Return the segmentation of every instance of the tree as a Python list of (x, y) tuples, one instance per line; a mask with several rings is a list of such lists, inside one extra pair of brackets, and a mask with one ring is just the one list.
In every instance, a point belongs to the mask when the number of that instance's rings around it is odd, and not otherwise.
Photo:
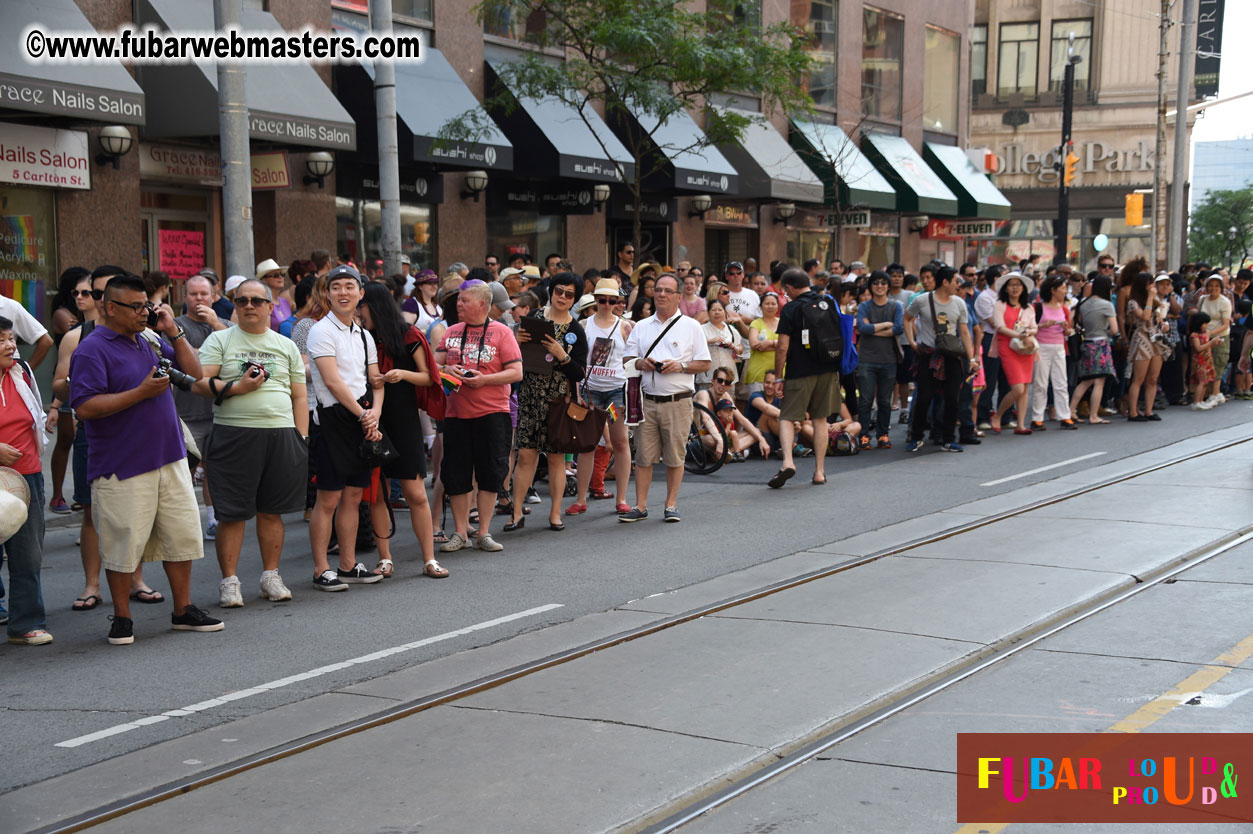
[[(561, 100), (591, 127), (592, 111), (603, 110), (610, 123), (634, 124), (629, 115), (652, 117), (639, 130), (619, 131), (619, 137), (635, 162), (633, 172), (618, 164), (620, 178), (639, 207), (645, 181), (667, 163), (651, 150), (658, 146), (665, 153), (691, 151), (738, 140), (751, 122), (765, 118), (711, 106), (714, 93), (731, 93), (760, 100), (763, 112), (811, 113), (813, 101), (796, 81), (809, 73), (813, 60), (806, 50), (807, 33), (785, 22), (764, 27), (753, 21), (758, 6), (739, 0), (707, 0), (703, 11), (694, 11), (674, 0), (482, 0), (474, 10), (488, 30), (520, 35), (538, 48), (499, 68), (499, 89), (486, 91), (485, 109), (511, 113), (519, 104), (516, 97)], [(704, 116), (704, 136), (686, 148), (662, 146), (653, 137), (668, 118), (687, 110)], [(475, 140), (488, 128), (484, 111), (474, 110), (450, 120), (440, 132), (445, 140)], [(634, 213), (633, 238), (640, 240), (640, 211)], [(607, 159), (612, 158), (600, 137), (596, 136)], [(551, 60), (554, 51), (566, 56), (564, 61)]]
[(1243, 266), (1253, 245), (1253, 186), (1238, 190), (1209, 191), (1204, 201), (1195, 207), (1191, 213), (1189, 233), (1189, 257), (1191, 261), (1208, 263), (1214, 266), (1223, 265)]

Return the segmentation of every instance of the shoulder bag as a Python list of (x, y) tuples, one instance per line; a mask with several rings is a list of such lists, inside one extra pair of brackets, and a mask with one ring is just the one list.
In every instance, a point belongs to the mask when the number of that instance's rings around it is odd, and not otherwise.
[[(365, 438), (363, 429), (363, 436), (358, 451), (360, 457), (371, 468), (382, 466), (397, 459), (400, 455), (393, 444), (379, 428), (381, 439), (372, 441)], [(361, 329), (361, 337), (365, 354), (365, 367), (367, 392), (363, 399), (372, 404), (372, 392), (370, 385), (368, 370), (368, 349), (364, 329)]]
[[(948, 333), (945, 326), (945, 332), (941, 334), (934, 298), (934, 293), (928, 293), (928, 299), (933, 320), (933, 327), (935, 342), (935, 350), (943, 356), (965, 357), (965, 349), (959, 334)], [(956, 323), (958, 327), (962, 326), (959, 319)]]

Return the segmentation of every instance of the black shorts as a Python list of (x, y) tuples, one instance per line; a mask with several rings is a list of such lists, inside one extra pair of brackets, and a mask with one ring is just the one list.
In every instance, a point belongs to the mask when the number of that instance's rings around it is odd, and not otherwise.
[(206, 477), (217, 520), (228, 522), (245, 521), (260, 513), (274, 515), (302, 511), (305, 506), (307, 451), (304, 441), (296, 428), (260, 429), (215, 425), (208, 438), (205, 451)]
[(903, 355), (903, 359), (897, 363), (896, 378), (897, 383), (902, 385), (910, 383), (913, 381), (912, 367), (915, 351), (909, 344), (902, 346)]
[(91, 488), (87, 477), (88, 457), (88, 444), (84, 424), (80, 419), (75, 436), (72, 448), (73, 501), (86, 507), (91, 507)]
[(317, 412), (319, 429), (311, 448), (316, 474), (316, 488), (320, 491), (340, 491), (347, 486), (364, 488), (370, 485), (372, 469), (361, 460), (358, 451), (364, 436), (359, 421), (341, 406), (336, 405), (329, 408), (319, 407)]
[(508, 462), (512, 431), (510, 413), (498, 412), (481, 417), (465, 419), (448, 417), (444, 421), (444, 439), (441, 479), (448, 495), (460, 495), (470, 493), (477, 482), (478, 489), (496, 493), (502, 489), (508, 473)]

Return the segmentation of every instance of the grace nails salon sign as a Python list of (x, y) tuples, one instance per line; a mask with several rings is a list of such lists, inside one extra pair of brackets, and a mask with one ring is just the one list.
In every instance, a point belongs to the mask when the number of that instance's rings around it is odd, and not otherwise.
[(37, 186), (45, 186), (73, 189), (90, 189), (90, 157), (88, 151), (88, 134), (82, 131), (62, 130), (14, 124), (0, 125), (0, 182)]

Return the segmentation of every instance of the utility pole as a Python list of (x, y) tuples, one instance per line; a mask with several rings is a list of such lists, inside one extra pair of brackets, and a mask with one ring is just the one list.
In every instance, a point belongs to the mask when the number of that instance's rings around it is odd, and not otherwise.
[(1167, 189), (1165, 175), (1167, 133), (1166, 129), (1167, 93), (1167, 64), (1169, 52), (1169, 18), (1170, 0), (1161, 0), (1159, 27), (1158, 107), (1154, 167), (1153, 202), (1153, 256), (1151, 260), (1152, 271), (1157, 272), (1167, 268), (1166, 222), (1167, 218)]
[[(401, 253), (397, 123), (395, 99), (395, 71), (393, 58), (375, 58), (375, 98), (377, 122), (381, 233), (380, 238), (381, 255), (384, 262), (384, 274), (389, 277), (401, 272), (400, 257)], [(392, 36), (392, 0), (368, 0), (372, 33), (381, 38)]]
[[(223, 209), (225, 249), (225, 270), (222, 274), (223, 282), (230, 275), (254, 276), (253, 224), (248, 114), (245, 94), (246, 72), (237, 60), (219, 59), (217, 64), (220, 150), (223, 168)], [(215, 29), (219, 32), (240, 26), (241, 0), (214, 0)]]
[(1188, 171), (1189, 145), (1187, 137), (1187, 110), (1192, 86), (1196, 43), (1197, 0), (1183, 0), (1179, 54), (1178, 82), (1175, 107), (1175, 125), (1169, 222), (1167, 226), (1167, 269), (1179, 267), (1185, 260), (1183, 248), (1186, 237), (1184, 218), (1184, 195), (1188, 181)]
[(1055, 242), (1054, 264), (1066, 263), (1068, 259), (1069, 221), (1069, 190), (1074, 168), (1072, 135), (1073, 93), (1076, 64), (1081, 60), (1080, 56), (1074, 54), (1074, 33), (1069, 36), (1068, 57), (1064, 70), (1063, 111), (1061, 139), (1057, 160), (1054, 166), (1059, 173), (1058, 211), (1054, 226)]

